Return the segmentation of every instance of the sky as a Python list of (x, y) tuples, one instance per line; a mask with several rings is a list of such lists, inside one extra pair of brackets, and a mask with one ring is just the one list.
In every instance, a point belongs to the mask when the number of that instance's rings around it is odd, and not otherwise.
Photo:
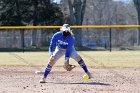
[(54, 0), (54, 2), (58, 2), (58, 3), (62, 0)]
[[(113, 1), (118, 1), (129, 2), (131, 0), (115, 0)], [(54, 1), (59, 3), (61, 0), (54, 0)]]
[(113, 0), (116, 1), (122, 1), (127, 2), (131, 0)]

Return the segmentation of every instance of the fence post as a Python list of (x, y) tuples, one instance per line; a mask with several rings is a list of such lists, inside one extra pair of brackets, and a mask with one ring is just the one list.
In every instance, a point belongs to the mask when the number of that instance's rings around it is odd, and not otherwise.
[(112, 31), (111, 27), (109, 30), (110, 42), (110, 53), (112, 50), (112, 33), (111, 29)]
[(22, 50), (23, 54), (25, 50), (24, 48), (25, 46), (24, 37), (24, 29), (21, 29), (21, 34), (22, 46)]

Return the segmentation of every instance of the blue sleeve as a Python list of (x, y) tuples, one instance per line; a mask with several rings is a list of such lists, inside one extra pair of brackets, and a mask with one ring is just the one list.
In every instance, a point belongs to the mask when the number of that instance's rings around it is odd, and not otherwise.
[(68, 42), (68, 44), (65, 55), (65, 58), (69, 58), (71, 53), (72, 48), (74, 44), (74, 38), (71, 38)]
[(49, 49), (49, 54), (52, 55), (53, 53), (53, 49), (55, 45), (56, 41), (56, 35), (55, 33), (51, 39)]

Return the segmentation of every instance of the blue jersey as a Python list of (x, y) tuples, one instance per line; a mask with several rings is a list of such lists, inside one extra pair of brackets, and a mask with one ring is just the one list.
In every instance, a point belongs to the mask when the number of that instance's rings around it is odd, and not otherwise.
[(51, 40), (49, 50), (50, 55), (52, 55), (54, 46), (56, 46), (60, 48), (61, 49), (66, 49), (65, 57), (70, 57), (71, 50), (74, 44), (74, 37), (72, 36), (68, 36), (65, 38), (63, 38), (63, 36), (62, 32), (58, 32), (54, 34)]

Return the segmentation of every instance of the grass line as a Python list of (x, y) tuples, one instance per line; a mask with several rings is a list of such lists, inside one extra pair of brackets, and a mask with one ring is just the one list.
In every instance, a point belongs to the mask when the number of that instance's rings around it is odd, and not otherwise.
[[(86, 62), (87, 66), (95, 67), (96, 68), (100, 67), (104, 68), (111, 67), (134, 67), (139, 68), (140, 66), (140, 51), (115, 51), (111, 52), (105, 51), (79, 51), (78, 53), (81, 55), (85, 62)], [(5, 52), (1, 52), (0, 55), (0, 66), (45, 66), (47, 63), (49, 59), (49, 53), (47, 52), (24, 52), (26, 53), (18, 52), (11, 52), (13, 53)], [(55, 65), (56, 66), (62, 66), (64, 63), (64, 55), (63, 57), (59, 59)], [(71, 64), (76, 64), (74, 65), (80, 66), (72, 59), (70, 59)]]

